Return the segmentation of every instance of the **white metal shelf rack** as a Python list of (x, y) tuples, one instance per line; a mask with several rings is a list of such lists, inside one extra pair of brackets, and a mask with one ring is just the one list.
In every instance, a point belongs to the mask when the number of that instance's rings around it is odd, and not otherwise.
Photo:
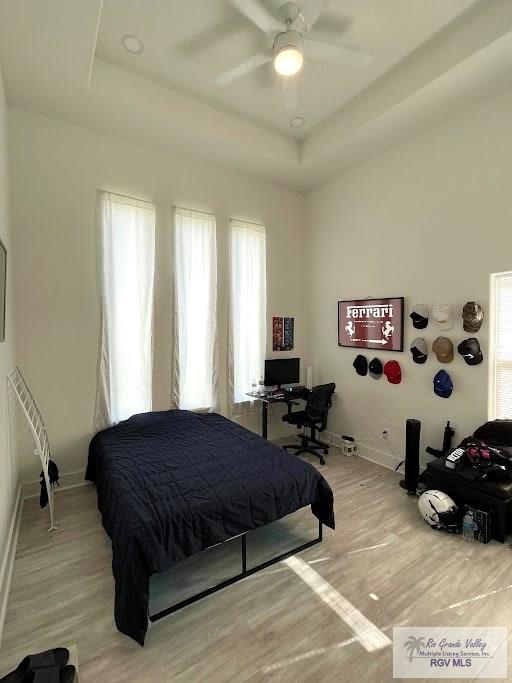
[(18, 401), (27, 422), (35, 443), (35, 447), (34, 454), (38, 456), (41, 462), (43, 475), (46, 485), (50, 518), (50, 525), (49, 532), (57, 529), (54, 519), (53, 489), (50, 483), (49, 472), (50, 450), (48, 437), (42, 416), (36, 403), (20, 370), (17, 366), (8, 376), (8, 383), (12, 389)]

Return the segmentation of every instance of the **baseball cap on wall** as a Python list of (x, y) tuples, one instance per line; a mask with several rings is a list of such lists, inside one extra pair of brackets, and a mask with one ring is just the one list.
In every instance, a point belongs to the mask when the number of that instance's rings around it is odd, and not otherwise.
[(413, 308), (410, 317), (412, 320), (414, 328), (419, 329), (423, 329), (427, 327), (429, 319), (429, 311), (428, 307), (424, 304), (416, 304)]
[(411, 344), (410, 349), (414, 362), (418, 364), (423, 364), (426, 362), (428, 355), (428, 349), (427, 344), (424, 338), (418, 338), (415, 338)]
[(482, 324), (484, 317), (484, 312), (482, 307), (476, 302), (466, 302), (463, 308), (462, 316), (463, 320), (463, 329), (467, 332), (478, 332)]
[(454, 318), (453, 309), (451, 305), (443, 302), (435, 305), (432, 310), (432, 316), (435, 321), (442, 330), (449, 330), (453, 328), (454, 322)]
[(454, 357), (454, 350), (453, 345), (450, 339), (446, 337), (440, 336), (435, 339), (432, 346), (432, 349), (436, 355), (438, 361), (442, 363), (448, 363), (453, 361)]
[(458, 351), (460, 355), (462, 355), (465, 361), (469, 365), (479, 365), (483, 360), (483, 354), (482, 354), (479, 342), (476, 338), (469, 338), (462, 341), (458, 346)]
[(357, 374), (361, 376), (366, 376), (368, 372), (368, 362), (366, 356), (358, 355), (354, 361), (353, 366), (355, 369)]
[(378, 358), (374, 358), (369, 364), (369, 372), (370, 376), (374, 379), (380, 379), (383, 373), (383, 367), (381, 362)]
[(401, 369), (399, 363), (395, 360), (389, 360), (384, 366), (383, 371), (387, 378), (389, 383), (394, 384), (399, 384), (401, 381)]
[(444, 370), (440, 370), (435, 376), (433, 382), (434, 393), (438, 396), (443, 398), (447, 398), (451, 396), (453, 389), (453, 383), (449, 374)]

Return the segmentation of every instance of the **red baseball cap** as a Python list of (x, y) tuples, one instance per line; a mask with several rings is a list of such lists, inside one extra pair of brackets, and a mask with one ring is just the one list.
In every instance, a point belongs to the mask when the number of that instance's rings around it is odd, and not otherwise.
[(401, 381), (401, 369), (399, 363), (395, 360), (391, 360), (386, 363), (384, 367), (384, 373), (387, 378), (389, 383), (394, 384), (399, 384)]

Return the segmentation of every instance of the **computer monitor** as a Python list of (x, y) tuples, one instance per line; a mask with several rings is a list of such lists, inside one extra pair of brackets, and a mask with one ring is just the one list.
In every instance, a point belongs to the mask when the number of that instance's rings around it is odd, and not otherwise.
[(281, 385), (298, 383), (300, 380), (300, 358), (285, 358), (281, 359), (277, 359), (265, 360), (265, 369), (264, 382), (265, 386), (278, 386), (280, 389)]

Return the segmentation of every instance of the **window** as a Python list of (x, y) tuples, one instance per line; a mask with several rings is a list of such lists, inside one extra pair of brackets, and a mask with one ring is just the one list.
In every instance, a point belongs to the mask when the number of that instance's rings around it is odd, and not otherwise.
[(176, 321), (175, 328), (175, 378), (173, 384), (173, 404), (182, 409), (214, 409), (217, 403), (216, 330), (217, 270), (216, 237), (216, 224), (214, 215), (180, 208), (174, 210), (174, 256)]
[(239, 404), (248, 400), (246, 393), (251, 390), (251, 385), (254, 380), (258, 381), (263, 374), (266, 345), (266, 236), (264, 226), (232, 220), (230, 235), (230, 373), (231, 399), (233, 404)]
[(491, 419), (512, 419), (512, 272), (491, 275), (491, 322), (490, 407)]
[(125, 419), (134, 414), (151, 410), (152, 404), (152, 359), (153, 291), (155, 244), (155, 206), (150, 203), (101, 191), (99, 212), (101, 265), (100, 282), (102, 317), (98, 386), (95, 421), (95, 428), (100, 429)]

